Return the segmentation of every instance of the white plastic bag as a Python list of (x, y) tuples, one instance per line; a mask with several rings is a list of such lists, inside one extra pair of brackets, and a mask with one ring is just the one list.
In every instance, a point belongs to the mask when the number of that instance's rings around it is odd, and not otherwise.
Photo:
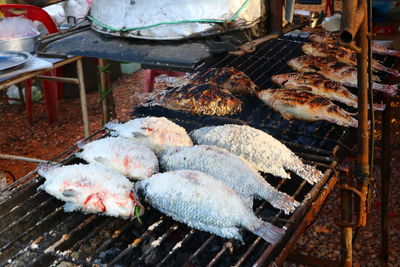
[[(33, 85), (31, 88), (32, 94), (32, 101), (35, 102), (39, 101), (43, 98), (43, 94), (41, 89), (38, 87)], [(7, 96), (10, 98), (20, 99), (20, 96), (19, 91), (17, 86), (13, 85), (14, 86), (9, 87), (7, 91)], [(9, 105), (10, 104), (19, 104), (22, 102), (19, 100), (13, 100), (12, 99), (8, 100)], [(25, 88), (22, 88), (22, 92), (24, 99), (25, 100), (26, 100), (25, 93)]]
[(11, 40), (18, 39), (26, 37), (32, 37), (38, 35), (39, 33), (35, 24), (30, 20), (24, 17), (6, 17), (0, 21), (0, 41)]

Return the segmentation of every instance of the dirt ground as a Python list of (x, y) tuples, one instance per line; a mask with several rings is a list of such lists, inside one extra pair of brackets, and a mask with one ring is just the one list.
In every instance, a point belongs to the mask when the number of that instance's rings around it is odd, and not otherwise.
[[(34, 104), (34, 120), (32, 124), (28, 123), (26, 112), (22, 106), (16, 105), (10, 105), (3, 102), (0, 105), (0, 125), (1, 129), (0, 140), (0, 153), (29, 157), (46, 160), (50, 159), (62, 152), (84, 137), (80, 109), (79, 97), (78, 98), (60, 99), (60, 121), (52, 125), (48, 125), (43, 101), (38, 103)], [(323, 208), (319, 217), (311, 226), (297, 244), (296, 251), (305, 255), (311, 255), (333, 260), (339, 260), (340, 242), (340, 229), (336, 223), (340, 218), (339, 189), (334, 189)], [(399, 111), (399, 99), (393, 104), (396, 112), (392, 122), (393, 124), (394, 143), (392, 160), (391, 195), (389, 216), (390, 230), (390, 266), (400, 266), (400, 179), (399, 175), (400, 167), (399, 159), (400, 153), (400, 138), (398, 117)], [(368, 220), (368, 225), (360, 230), (354, 246), (354, 258), (355, 266), (379, 266), (379, 241), (380, 201), (379, 197), (380, 183), (379, 168), (375, 167), (375, 176), (374, 189), (376, 193), (373, 198), (371, 211)], [(126, 75), (113, 83), (113, 92), (116, 105), (117, 119), (123, 121), (128, 120), (132, 107), (143, 99), (143, 95), (134, 93), (141, 92), (143, 85), (143, 72), (140, 71), (132, 75)], [(18, 179), (36, 168), (38, 164), (14, 160), (0, 160), (0, 170), (6, 170), (10, 172)], [(98, 92), (88, 93), (88, 107), (91, 134), (101, 128), (101, 116)], [(285, 263), (286, 266), (303, 266), (297, 264)], [(12, 177), (7, 174), (8, 183), (12, 183)]]

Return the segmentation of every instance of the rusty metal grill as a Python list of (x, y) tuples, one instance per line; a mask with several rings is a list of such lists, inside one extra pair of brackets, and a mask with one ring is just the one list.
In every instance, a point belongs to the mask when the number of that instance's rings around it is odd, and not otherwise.
[[(0, 218), (0, 264), (12, 266), (63, 266), (68, 263), (84, 266), (89, 266), (106, 264), (111, 266), (248, 266), (255, 264), (262, 265), (283, 258), (291, 244), (295, 243), (299, 235), (305, 228), (307, 221), (314, 217), (319, 207), (337, 181), (334, 170), (338, 158), (347, 153), (354, 137), (353, 130), (322, 122), (309, 123), (298, 121), (287, 121), (254, 98), (243, 99), (247, 105), (243, 113), (227, 118), (221, 118), (210, 116), (199, 117), (179, 112), (153, 107), (140, 107), (134, 110), (134, 116), (159, 115), (168, 117), (189, 130), (203, 126), (227, 123), (245, 123), (268, 132), (285, 143), (309, 163), (317, 165), (325, 175), (320, 182), (312, 186), (293, 174), (289, 181), (268, 175), (264, 176), (272, 185), (303, 203), (293, 214), (287, 216), (264, 201), (255, 201), (254, 210), (259, 217), (279, 227), (287, 228), (285, 236), (281, 242), (273, 246), (247, 231), (243, 231), (243, 245), (240, 241), (223, 239), (205, 232), (197, 231), (177, 222), (149, 207), (142, 217), (142, 222), (95, 215), (89, 215), (76, 212), (67, 213), (62, 210), (63, 203), (37, 189), (44, 182), (43, 178), (33, 172), (9, 187), (1, 196), (0, 207), (2, 214)], [(272, 74), (289, 71), (285, 63), (289, 59), (300, 54), (299, 42), (279, 39), (267, 43), (251, 56), (236, 57), (226, 56), (200, 66), (200, 69), (212, 66), (218, 67), (232, 65), (245, 72), (261, 87), (271, 86), (269, 78)], [(61, 164), (72, 164), (80, 161), (72, 155), (79, 149), (74, 146), (61, 155)], [(90, 136), (89, 140), (101, 138), (104, 133), (100, 132)]]

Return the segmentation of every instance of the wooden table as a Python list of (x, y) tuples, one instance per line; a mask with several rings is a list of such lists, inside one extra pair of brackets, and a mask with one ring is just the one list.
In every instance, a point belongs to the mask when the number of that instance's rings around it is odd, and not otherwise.
[[(30, 79), (36, 79), (59, 82), (68, 83), (73, 83), (78, 85), (80, 93), (80, 97), (83, 122), (85, 137), (89, 137), (89, 127), (87, 107), (86, 95), (83, 72), (82, 59), (83, 57), (79, 56), (75, 56), (64, 59), (61, 59), (53, 64), (52, 68), (49, 68), (23, 73), (0, 81), (0, 90), (6, 89), (13, 85), (26, 81)], [(58, 77), (50, 76), (44, 76), (45, 73), (63, 66), (74, 62), (76, 63), (77, 71), (77, 78)], [(52, 119), (57, 120), (58, 118), (58, 99), (52, 99), (48, 101), (48, 105), (55, 117)]]

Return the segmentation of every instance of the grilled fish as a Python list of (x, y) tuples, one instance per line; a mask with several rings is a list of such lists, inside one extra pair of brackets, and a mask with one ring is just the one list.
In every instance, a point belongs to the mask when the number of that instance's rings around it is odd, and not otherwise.
[(98, 163), (108, 167), (132, 179), (145, 179), (158, 172), (158, 161), (156, 156), (152, 150), (146, 146), (126, 138), (118, 137), (109, 137), (90, 142), (85, 144), (78, 144), (79, 147), (83, 149), (83, 151), (76, 154), (79, 157), (90, 163)]
[(47, 180), (40, 188), (56, 198), (66, 202), (64, 206), (64, 211), (70, 211), (81, 210), (87, 213), (99, 213), (111, 216), (127, 218), (134, 215), (135, 206), (139, 204), (132, 192), (133, 188), (133, 184), (121, 174), (97, 164), (91, 164), (87, 165), (82, 164), (63, 166), (40, 166), (37, 172)]
[(297, 89), (315, 94), (333, 100), (344, 103), (349, 106), (356, 107), (358, 106), (358, 100), (357, 96), (353, 94), (345, 87), (339, 83), (326, 78), (318, 73), (288, 73), (286, 74), (281, 74), (275, 75), (271, 77), (272, 81), (278, 85), (287, 89)]
[(260, 130), (245, 125), (241, 125), (225, 124), (227, 125), (218, 126), (204, 127), (193, 131), (189, 134), (196, 143), (204, 145), (210, 145), (226, 149), (228, 151), (242, 157), (250, 163), (256, 170), (272, 174), (284, 178), (291, 178), (285, 169), (291, 170), (298, 175), (311, 184), (318, 181), (322, 177), (322, 173), (312, 166), (304, 164), (292, 151), (279, 141), (268, 134)]
[(166, 108), (188, 112), (200, 115), (210, 115), (223, 116), (233, 114), (241, 111), (243, 102), (228, 91), (218, 86), (211, 84), (198, 84), (190, 83), (192, 84), (187, 84), (181, 87), (176, 87), (168, 88), (160, 92), (153, 95), (150, 99), (148, 105), (158, 105)]
[[(302, 72), (315, 72), (319, 73), (327, 78), (337, 82), (339, 82), (346, 86), (357, 87), (357, 69), (351, 65), (345, 63), (339, 62), (331, 58), (319, 57), (307, 55), (304, 55), (299, 57), (291, 59), (288, 63), (288, 65), (297, 71)], [(373, 82), (373, 89), (386, 93), (390, 95), (396, 95), (398, 89), (398, 85), (390, 85)], [(377, 81), (378, 80), (376, 76), (372, 78)]]
[(275, 89), (270, 89), (259, 92), (258, 96), (263, 102), (276, 111), (280, 112), (285, 119), (297, 119), (309, 121), (316, 121), (323, 120), (343, 126), (348, 127), (358, 127), (358, 121), (352, 117), (350, 113), (342, 109), (327, 99), (301, 90)]
[[(310, 41), (321, 43), (327, 43), (338, 44), (339, 37), (339, 33), (332, 33), (324, 31), (319, 31), (321, 32), (315, 32), (311, 34), (308, 38)], [(400, 51), (392, 50), (389, 49), (384, 46), (379, 44), (375, 42), (373, 42), (372, 49), (373, 53), (379, 54), (388, 55), (396, 57), (400, 57)]]
[[(341, 46), (337, 46), (332, 44), (328, 44), (320, 43), (312, 42), (314, 43), (305, 43), (302, 47), (303, 53), (314, 56), (327, 57), (335, 58), (337, 61), (345, 63), (356, 66), (357, 64), (357, 56), (355, 52), (348, 48)], [(394, 69), (386, 67), (378, 62), (377, 60), (373, 59), (372, 62), (372, 67), (377, 71), (381, 71), (389, 73), (397, 77), (400, 77), (400, 72)]]
[(111, 122), (105, 125), (106, 128), (113, 130), (112, 134), (114, 135), (132, 139), (147, 146), (156, 153), (159, 153), (167, 148), (171, 146), (189, 146), (193, 145), (192, 141), (184, 128), (183, 128), (171, 121), (163, 117), (147, 117), (141, 118), (134, 119), (122, 124), (114, 122)]
[(206, 173), (220, 180), (237, 192), (243, 199), (248, 207), (252, 206), (254, 196), (260, 197), (266, 200), (276, 208), (281, 209), (286, 213), (293, 212), (299, 203), (290, 196), (277, 190), (266, 182), (267, 181), (242, 158), (223, 149), (215, 147), (203, 145), (198, 145), (190, 147), (179, 147), (169, 149), (160, 155), (160, 163), (162, 167), (168, 171), (180, 170), (187, 169), (201, 171)]
[(256, 217), (252, 210), (244, 205), (241, 198), (230, 188), (220, 181), (211, 176), (198, 171), (184, 170), (176, 171), (157, 174), (148, 179), (136, 183), (135, 188), (137, 194), (141, 199), (145, 199), (150, 205), (171, 217), (175, 220), (185, 223), (194, 228), (212, 233), (225, 238), (234, 238), (242, 240), (238, 227), (243, 227), (271, 243), (278, 243), (284, 233), (284, 230), (261, 220)]
[(238, 95), (244, 95), (253, 94), (257, 91), (258, 87), (254, 83), (244, 72), (240, 71), (233, 67), (224, 67), (222, 68), (212, 68), (194, 73), (187, 77), (188, 81), (198, 84), (204, 84), (208, 83), (219, 86), (232, 93)]

